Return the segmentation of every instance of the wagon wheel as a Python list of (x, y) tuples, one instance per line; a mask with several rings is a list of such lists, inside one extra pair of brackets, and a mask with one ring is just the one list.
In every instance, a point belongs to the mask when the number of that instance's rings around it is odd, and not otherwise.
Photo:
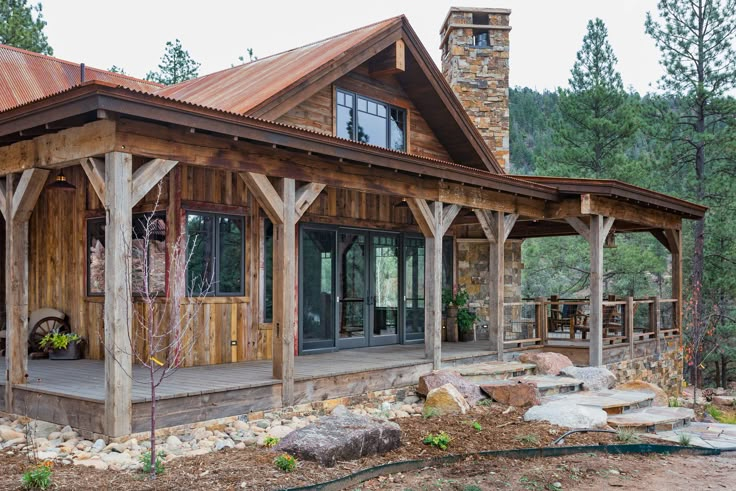
[(39, 344), (45, 335), (54, 330), (58, 330), (58, 332), (66, 333), (70, 333), (70, 327), (66, 318), (63, 319), (58, 317), (47, 317), (42, 319), (33, 326), (32, 327), (29, 333), (29, 340), (28, 338), (30, 352), (39, 352), (44, 350)]

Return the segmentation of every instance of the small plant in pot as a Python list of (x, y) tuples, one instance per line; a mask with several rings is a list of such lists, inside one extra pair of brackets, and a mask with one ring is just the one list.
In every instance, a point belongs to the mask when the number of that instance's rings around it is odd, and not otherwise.
[(65, 333), (57, 330), (53, 330), (46, 334), (40, 341), (40, 346), (49, 352), (49, 359), (62, 360), (75, 360), (81, 358), (81, 351), (83, 340), (77, 333)]
[(456, 311), (456, 321), (460, 336), (460, 341), (473, 341), (473, 325), (477, 318), (476, 314), (470, 310), (467, 306), (469, 299), (469, 294), (464, 288), (460, 288), (454, 296), (450, 300), (449, 305), (452, 305)]

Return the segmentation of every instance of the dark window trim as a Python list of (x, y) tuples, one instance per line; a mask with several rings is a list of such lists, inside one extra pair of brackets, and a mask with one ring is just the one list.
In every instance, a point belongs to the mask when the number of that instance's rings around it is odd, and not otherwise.
[[(212, 297), (241, 297), (245, 295), (245, 247), (246, 235), (245, 231), (246, 225), (246, 219), (245, 215), (225, 213), (219, 213), (208, 211), (201, 211), (195, 208), (184, 208), (184, 215), (185, 231), (187, 228), (187, 219), (190, 214), (214, 217), (215, 223), (213, 237), (214, 265), (214, 279), (213, 277), (214, 288), (210, 288), (206, 295)], [(240, 219), (243, 227), (241, 231), (242, 235), (241, 252), (241, 289), (237, 292), (221, 292), (219, 286), (219, 268), (220, 264), (219, 249), (220, 244), (219, 229), (219, 217), (226, 218), (233, 218)], [(187, 290), (187, 296), (191, 298), (190, 292)], [(188, 230), (186, 236), (188, 241)]]
[[(346, 95), (350, 95), (353, 99), (353, 104), (351, 108), (352, 116), (354, 122), (353, 127), (353, 134), (350, 139), (357, 142), (357, 132), (359, 127), (358, 120), (358, 105), (357, 98), (359, 97), (383, 106), (386, 108), (386, 138), (387, 146), (381, 148), (384, 148), (406, 152), (408, 147), (408, 130), (407, 125), (408, 113), (408, 109), (403, 107), (393, 105), (389, 103), (363, 94), (355, 91), (341, 88), (336, 86), (334, 99), (335, 103), (335, 125), (337, 125), (337, 95), (339, 91)], [(404, 131), (403, 144), (403, 148), (399, 149), (395, 149), (391, 147), (391, 125), (390, 123), (391, 119), (390, 114), (392, 109), (400, 111), (403, 115), (403, 127)]]

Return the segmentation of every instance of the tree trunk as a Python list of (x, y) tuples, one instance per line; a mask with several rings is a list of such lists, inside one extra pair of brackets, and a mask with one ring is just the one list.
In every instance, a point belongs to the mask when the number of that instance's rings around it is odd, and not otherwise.
[(722, 383), (721, 387), (727, 388), (729, 383), (727, 372), (728, 364), (729, 361), (727, 355), (721, 354), (721, 383)]
[(718, 360), (717, 359), (714, 363), (715, 365), (715, 369), (714, 373), (715, 377), (716, 387), (724, 387), (721, 383), (721, 375), (720, 364)]

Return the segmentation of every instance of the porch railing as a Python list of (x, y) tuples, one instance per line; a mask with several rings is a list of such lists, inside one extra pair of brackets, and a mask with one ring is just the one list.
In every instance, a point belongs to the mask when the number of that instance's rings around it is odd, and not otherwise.
[[(533, 299), (524, 299), (519, 302), (504, 302), (504, 348), (511, 350), (520, 350), (548, 344), (569, 344), (577, 346), (589, 345), (590, 339), (590, 327), (589, 323), (590, 301), (586, 299), (562, 299), (555, 297), (540, 297)], [(608, 347), (629, 343), (638, 343), (656, 339), (665, 339), (680, 336), (677, 313), (677, 299), (654, 297), (637, 299), (630, 297), (624, 299), (610, 298), (603, 302), (603, 346)]]

